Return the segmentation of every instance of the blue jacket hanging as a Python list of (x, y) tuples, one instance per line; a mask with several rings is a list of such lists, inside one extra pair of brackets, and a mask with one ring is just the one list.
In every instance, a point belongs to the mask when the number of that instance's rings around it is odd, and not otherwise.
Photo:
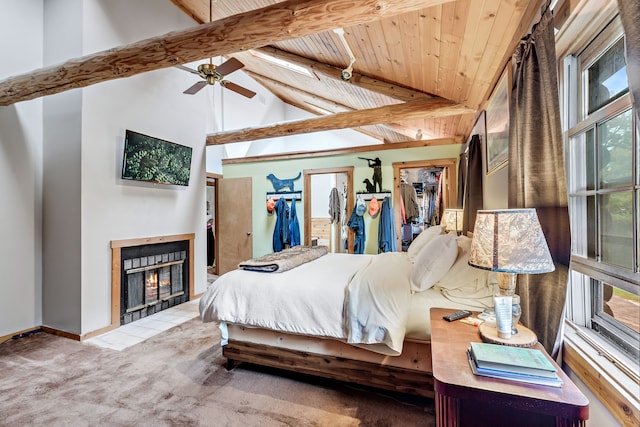
[(288, 224), (289, 232), (290, 248), (295, 246), (300, 245), (300, 230), (299, 223), (296, 212), (296, 201), (295, 196), (292, 200), (290, 209), (289, 214), (289, 219)]
[(284, 249), (286, 244), (289, 243), (289, 208), (285, 198), (279, 198), (276, 203), (274, 209), (276, 213), (276, 222), (273, 237), (273, 248), (274, 252), (279, 252)]
[(383, 201), (380, 211), (380, 216), (378, 232), (378, 253), (387, 252), (393, 252), (397, 251), (397, 241), (394, 214), (392, 209), (390, 197), (386, 196)]
[(353, 230), (355, 235), (354, 242), (354, 254), (363, 254), (365, 247), (365, 229), (364, 220), (363, 216), (357, 214), (357, 202), (346, 225)]

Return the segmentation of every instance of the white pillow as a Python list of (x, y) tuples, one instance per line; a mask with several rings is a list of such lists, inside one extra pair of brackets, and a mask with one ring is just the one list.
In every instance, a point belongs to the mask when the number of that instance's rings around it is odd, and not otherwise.
[(421, 249), (435, 237), (442, 234), (442, 228), (439, 224), (428, 228), (424, 230), (414, 239), (410, 245), (407, 250), (407, 254), (410, 260), (414, 261)]
[(437, 284), (437, 288), (442, 289), (459, 289), (476, 290), (477, 288), (486, 286), (489, 271), (470, 266), (468, 262), (469, 253), (472, 239), (465, 236), (460, 236), (456, 239), (459, 253), (456, 260), (446, 275), (441, 278)]
[(411, 288), (413, 292), (421, 292), (431, 288), (445, 275), (454, 263), (458, 255), (458, 245), (454, 236), (446, 234), (442, 234), (435, 237), (422, 248), (413, 262), (413, 267), (411, 281)]

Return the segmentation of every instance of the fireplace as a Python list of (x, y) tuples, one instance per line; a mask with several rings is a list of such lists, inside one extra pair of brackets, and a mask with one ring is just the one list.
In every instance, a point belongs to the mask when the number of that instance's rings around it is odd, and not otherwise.
[(112, 299), (114, 303), (112, 307), (112, 326), (127, 324), (174, 306), (188, 301), (192, 293), (191, 276), (193, 272), (193, 264), (191, 255), (193, 247), (193, 234), (118, 241), (112, 241)]

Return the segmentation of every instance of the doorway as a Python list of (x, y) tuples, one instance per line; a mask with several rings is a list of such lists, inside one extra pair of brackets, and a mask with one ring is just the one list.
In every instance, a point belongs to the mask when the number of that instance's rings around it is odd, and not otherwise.
[(353, 173), (354, 167), (350, 167), (304, 170), (304, 245), (326, 245), (331, 253), (353, 253), (353, 233), (349, 232), (346, 224), (348, 220), (347, 213), (354, 202), (353, 189)]
[(210, 276), (218, 276), (218, 264), (216, 261), (216, 254), (218, 253), (216, 245), (217, 241), (216, 230), (216, 224), (217, 220), (216, 216), (217, 210), (217, 181), (223, 176), (213, 173), (206, 173), (206, 205), (207, 227), (207, 233), (206, 237), (207, 241), (207, 268), (207, 278), (210, 279)]
[[(450, 207), (451, 203), (455, 201), (455, 196), (457, 177), (457, 159), (435, 159), (431, 160), (393, 163), (395, 196), (394, 213), (396, 220), (396, 233), (398, 241), (398, 248), (405, 252), (415, 236), (426, 228), (439, 224), (443, 210)], [(405, 208), (401, 210), (401, 204)]]

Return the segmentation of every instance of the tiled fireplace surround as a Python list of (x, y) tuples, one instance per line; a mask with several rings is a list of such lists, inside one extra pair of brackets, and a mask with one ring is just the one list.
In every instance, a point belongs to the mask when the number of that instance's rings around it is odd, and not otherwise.
[(109, 329), (118, 328), (121, 324), (121, 317), (122, 269), (123, 268), (122, 255), (123, 249), (140, 246), (186, 241), (188, 245), (188, 256), (187, 254), (188, 265), (182, 267), (188, 269), (188, 291), (189, 299), (193, 299), (193, 285), (194, 269), (193, 258), (195, 233), (186, 234), (119, 240), (115, 240), (111, 241), (112, 260), (111, 287), (111, 298), (112, 302), (111, 311), (111, 324)]

